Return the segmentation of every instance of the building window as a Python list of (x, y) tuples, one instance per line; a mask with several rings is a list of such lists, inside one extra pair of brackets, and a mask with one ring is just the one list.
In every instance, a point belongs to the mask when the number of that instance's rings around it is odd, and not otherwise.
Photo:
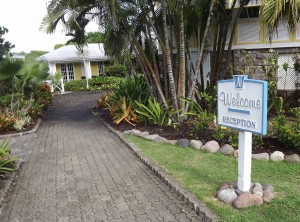
[(288, 41), (290, 37), (289, 34), (288, 27), (288, 23), (283, 21), (280, 21), (278, 26), (276, 30), (274, 31), (272, 39), (274, 41)]
[(258, 20), (248, 20), (248, 19), (245, 21), (241, 19), (241, 20), (238, 24), (238, 43), (256, 43), (260, 41), (260, 25)]
[(101, 61), (99, 62), (98, 63), (98, 75), (100, 76), (101, 75), (105, 75), (104, 71), (105, 73), (105, 67), (109, 66), (109, 61)]
[(74, 80), (74, 71), (73, 64), (71, 63), (67, 63), (65, 64), (61, 64), (61, 71), (63, 75), (64, 81), (65, 82), (67, 82), (71, 80)]

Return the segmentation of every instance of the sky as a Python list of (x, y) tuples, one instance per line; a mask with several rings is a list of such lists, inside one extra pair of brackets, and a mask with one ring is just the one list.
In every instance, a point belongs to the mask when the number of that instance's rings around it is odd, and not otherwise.
[[(69, 37), (66, 37), (61, 27), (58, 28), (54, 34), (47, 34), (43, 31), (40, 31), (40, 26), (43, 18), (46, 14), (46, 0), (0, 0), (0, 25), (5, 27), (10, 31), (3, 36), (5, 40), (10, 42), (16, 46), (10, 51), (15, 52), (29, 52), (32, 50), (53, 51), (55, 44), (63, 44), (67, 41)], [(97, 31), (97, 27), (96, 22), (87, 26), (87, 31)]]

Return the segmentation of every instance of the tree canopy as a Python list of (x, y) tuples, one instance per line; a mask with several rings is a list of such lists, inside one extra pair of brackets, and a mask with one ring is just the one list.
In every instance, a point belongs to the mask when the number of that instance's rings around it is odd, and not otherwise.
[(2, 37), (7, 33), (8, 33), (9, 30), (6, 28), (2, 26), (0, 26), (0, 61), (2, 60), (3, 56), (4, 55), (10, 51), (11, 49), (15, 47), (15, 46), (10, 43), (9, 41), (4, 41), (6, 40)]

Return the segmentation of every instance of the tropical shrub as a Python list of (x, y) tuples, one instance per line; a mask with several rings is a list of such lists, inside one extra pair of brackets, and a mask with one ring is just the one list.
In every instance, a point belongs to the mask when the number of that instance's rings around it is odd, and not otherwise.
[(106, 105), (107, 106), (109, 110), (111, 115), (112, 115), (114, 124), (118, 125), (122, 122), (124, 121), (130, 124), (131, 125), (135, 126), (134, 122), (137, 122), (137, 117), (133, 110), (132, 109), (132, 103), (128, 104), (126, 103), (126, 99), (124, 96), (120, 101), (114, 102), (107, 102)]
[(122, 80), (123, 82), (123, 78), (106, 76), (100, 76), (88, 80), (89, 82), (89, 87), (87, 90), (86, 85), (86, 80), (73, 80), (65, 83), (65, 90), (68, 91), (82, 91), (89, 90), (94, 91), (101, 90), (105, 89), (110, 90), (116, 89), (118, 85)]
[(10, 153), (10, 149), (8, 146), (8, 139), (5, 139), (1, 145), (0, 143), (0, 174), (3, 178), (4, 174), (6, 174), (12, 172), (15, 170), (15, 164), (16, 158), (11, 156)]
[(28, 112), (29, 116), (34, 119), (41, 117), (43, 114), (43, 110), (44, 104), (42, 104), (38, 102), (34, 102)]
[(207, 131), (210, 127), (212, 122), (213, 122), (214, 117), (215, 116), (210, 113), (209, 113), (205, 110), (200, 113), (197, 114), (197, 122), (194, 127), (193, 132), (196, 136), (197, 135), (201, 134)]
[(121, 78), (112, 76), (98, 76), (89, 80), (89, 83), (93, 91), (94, 90), (109, 89), (113, 90), (117, 88), (119, 83), (123, 81), (125, 79)]
[(86, 80), (71, 80), (73, 81), (65, 82), (64, 87), (65, 87), (65, 91), (79, 91), (86, 90)]
[(12, 95), (8, 94), (1, 96), (0, 99), (0, 108), (4, 108), (10, 106), (11, 101), (12, 97)]
[(13, 126), (14, 126), (14, 130), (15, 128), (18, 132), (19, 131), (23, 130), (26, 126), (30, 124), (31, 120), (31, 117), (28, 115), (19, 115), (16, 119), (16, 120)]
[(147, 103), (145, 106), (144, 104), (137, 101), (135, 101), (136, 107), (137, 105), (136, 113), (140, 115), (138, 115), (139, 120), (145, 123), (148, 123), (161, 126), (170, 125), (174, 123), (175, 115), (180, 111), (175, 112), (170, 109), (167, 109), (159, 103), (157, 102), (155, 98), (149, 98)]
[(96, 101), (96, 106), (98, 109), (102, 109), (110, 107), (109, 106), (109, 101), (111, 97), (112, 94), (110, 93), (106, 93)]
[(33, 59), (19, 60), (21, 59), (14, 59), (9, 57), (4, 60), (0, 62), (0, 86), (1, 84), (0, 94), (4, 95), (10, 93), (19, 93), (23, 95), (29, 96), (31, 94), (33, 86), (47, 79), (48, 73), (48, 65), (44, 62), (36, 61)]
[(32, 98), (28, 100), (26, 100), (22, 98), (15, 100), (11, 105), (11, 110), (13, 113), (15, 117), (14, 130), (15, 128), (18, 132), (19, 131), (23, 129), (28, 125), (30, 124), (31, 120), (31, 118), (29, 114), (29, 110), (30, 110), (34, 102), (34, 99)]
[(4, 111), (1, 111), (0, 114), (0, 133), (13, 128), (14, 124), (16, 120), (15, 116), (12, 113)]
[(290, 121), (282, 114), (279, 115), (273, 119), (272, 123), (274, 134), (278, 139), (280, 142), (292, 148), (295, 148), (300, 150), (300, 108), (298, 107), (299, 108), (294, 108), (290, 111), (296, 116)]
[(38, 84), (35, 88), (34, 92), (34, 96), (35, 100), (39, 102), (41, 104), (43, 104), (43, 107), (46, 108), (51, 104), (52, 104), (52, 100), (53, 96), (51, 92), (50, 87), (47, 83), (41, 83), (43, 84)]
[(140, 76), (141, 77), (134, 76), (136, 77), (131, 77), (126, 79), (118, 84), (118, 88), (115, 90), (113, 96), (112, 94), (112, 99), (115, 101), (119, 101), (124, 97), (126, 98), (126, 102), (127, 104), (134, 103), (134, 101), (138, 101), (139, 103), (146, 104), (150, 96), (150, 92), (147, 85), (145, 80), (144, 77)]
[(193, 100), (189, 99), (182, 99), (191, 105), (189, 107), (189, 112), (182, 114), (185, 116), (193, 116), (197, 118), (197, 122), (194, 127), (193, 132), (193, 134), (198, 135), (203, 133), (208, 130), (214, 121), (215, 117), (214, 115), (206, 110), (203, 109), (200, 104), (199, 104)]
[(105, 67), (105, 70), (104, 71), (106, 76), (124, 77), (127, 75), (127, 69), (124, 65), (118, 64), (117, 65), (113, 65)]
[(223, 140), (226, 136), (226, 129), (228, 128), (221, 126), (217, 125), (214, 130), (213, 133), (213, 138), (216, 140)]

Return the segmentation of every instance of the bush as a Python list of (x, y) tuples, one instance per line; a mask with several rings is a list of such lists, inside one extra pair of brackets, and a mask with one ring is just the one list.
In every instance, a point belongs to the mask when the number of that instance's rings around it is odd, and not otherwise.
[(43, 107), (44, 105), (36, 102), (32, 104), (31, 108), (30, 108), (28, 113), (30, 117), (35, 119), (41, 117), (43, 113)]
[(0, 133), (13, 128), (14, 125), (16, 120), (15, 116), (12, 113), (6, 112), (1, 111), (0, 114)]
[(120, 83), (114, 93), (112, 97), (112, 100), (116, 101), (120, 101), (124, 96), (126, 99), (126, 103), (129, 104), (138, 101), (139, 103), (146, 104), (150, 96), (150, 92), (147, 85), (145, 80), (144, 77), (140, 77), (134, 76), (136, 77), (131, 77), (121, 82)]
[(66, 91), (79, 91), (86, 90), (86, 80), (71, 80), (73, 81), (65, 82), (64, 86)]
[(47, 108), (51, 103), (52, 105), (52, 100), (53, 96), (51, 92), (50, 87), (48, 84), (44, 83), (42, 84), (38, 84), (40, 85), (35, 86), (34, 93), (34, 98), (38, 103), (42, 104), (44, 108)]
[(65, 90), (68, 91), (86, 91), (84, 90), (94, 91), (106, 89), (116, 89), (118, 85), (123, 79), (124, 78), (115, 77), (103, 76), (99, 76), (88, 80), (89, 82), (89, 87), (87, 90), (86, 85), (86, 80), (73, 80), (65, 83)]
[(0, 97), (0, 108), (2, 108), (9, 107), (11, 102), (12, 96), (9, 94), (5, 95)]
[(143, 122), (161, 126), (171, 125), (173, 123), (173, 119), (172, 118), (180, 111), (174, 112), (170, 110), (172, 109), (167, 110), (164, 106), (157, 102), (155, 98), (150, 98), (147, 103), (147, 105), (145, 105), (136, 101), (135, 102), (136, 106), (139, 107), (135, 110), (139, 115), (138, 114), (139, 119)]
[(214, 118), (214, 115), (210, 114), (206, 111), (204, 111), (198, 114), (197, 115), (198, 120), (194, 127), (193, 132), (196, 135), (201, 134), (207, 131), (209, 128)]
[(124, 77), (127, 75), (127, 70), (125, 66), (123, 65), (117, 64), (119, 65), (113, 65), (105, 67), (105, 70), (104, 71), (106, 76)]
[(118, 85), (125, 79), (122, 78), (110, 76), (100, 76), (93, 78), (89, 80), (89, 83), (92, 88), (92, 90), (109, 89), (117, 89)]
[(295, 148), (300, 150), (300, 108), (295, 108), (291, 110), (292, 112), (295, 116), (291, 121), (288, 121), (284, 115), (282, 114), (274, 118), (272, 122), (274, 134), (278, 139), (281, 143), (285, 144), (291, 148)]

